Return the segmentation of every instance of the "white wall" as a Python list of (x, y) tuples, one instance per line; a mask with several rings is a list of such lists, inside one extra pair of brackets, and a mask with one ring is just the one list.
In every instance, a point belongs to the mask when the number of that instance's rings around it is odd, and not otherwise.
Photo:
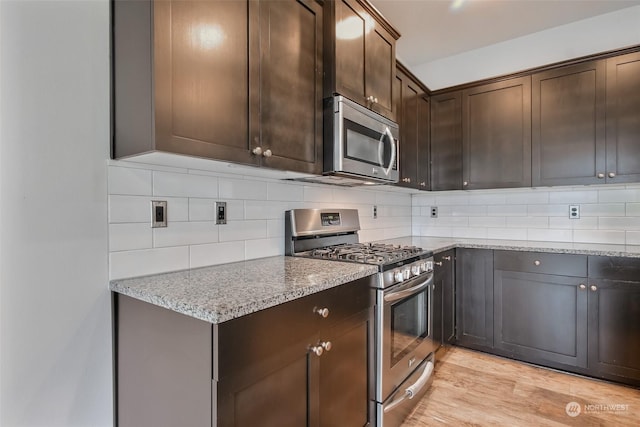
[[(640, 245), (640, 184), (622, 185), (561, 187), (438, 192), (413, 196), (413, 235), (438, 237), (483, 238), (518, 240)], [(580, 205), (580, 219), (569, 219), (569, 205)], [(438, 218), (430, 218), (430, 206), (438, 206)]]
[(77, 1), (4, 1), (0, 2), (0, 89), (1, 150), (0, 179), (0, 246), (3, 250), (0, 277), (0, 345), (3, 353), (0, 362), (0, 426), (109, 426), (113, 425), (112, 404), (110, 296), (108, 291), (107, 244), (107, 167), (109, 132), (109, 6), (107, 0)]
[[(361, 242), (411, 235), (411, 194), (387, 187), (367, 189), (302, 183), (183, 168), (151, 166), (125, 161), (111, 161), (109, 168), (109, 211), (110, 277), (114, 279), (284, 254), (284, 210), (296, 208), (309, 208), (338, 207), (358, 209), (362, 229), (359, 234)], [(166, 200), (168, 204), (168, 227), (152, 229), (150, 225), (151, 217), (150, 200)], [(214, 201), (227, 201), (228, 221), (227, 225), (215, 225), (214, 220)], [(378, 218), (373, 219), (373, 206), (377, 206)]]
[(640, 6), (636, 6), (553, 28), (482, 48), (411, 67), (411, 71), (432, 90), (436, 90), (465, 83), (498, 76), (579, 57), (640, 44)]

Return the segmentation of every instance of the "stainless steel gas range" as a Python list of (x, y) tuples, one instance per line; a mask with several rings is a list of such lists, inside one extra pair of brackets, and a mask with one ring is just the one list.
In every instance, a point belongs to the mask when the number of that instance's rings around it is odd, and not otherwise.
[(374, 356), (375, 376), (374, 380), (375, 388), (372, 404), (375, 408), (377, 425), (383, 427), (399, 426), (431, 385), (434, 366), (433, 317), (433, 258), (431, 253), (414, 246), (401, 246), (359, 242), (357, 231), (360, 229), (358, 211), (354, 209), (296, 209), (285, 212), (285, 254), (289, 255), (377, 265), (379, 270), (376, 288), (371, 291), (376, 294), (374, 347), (371, 352)]

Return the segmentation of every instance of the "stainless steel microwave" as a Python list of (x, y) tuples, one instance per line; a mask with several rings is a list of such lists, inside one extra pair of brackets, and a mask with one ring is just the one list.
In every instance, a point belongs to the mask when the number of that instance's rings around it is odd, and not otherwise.
[(389, 184), (398, 182), (399, 128), (396, 123), (342, 96), (335, 96), (324, 100), (324, 174), (348, 178), (352, 185), (359, 183), (364, 184)]

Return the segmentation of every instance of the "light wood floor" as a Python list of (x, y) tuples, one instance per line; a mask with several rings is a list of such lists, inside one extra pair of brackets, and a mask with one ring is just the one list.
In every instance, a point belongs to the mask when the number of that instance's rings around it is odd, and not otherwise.
[[(445, 425), (462, 426), (621, 426), (640, 426), (640, 390), (545, 369), (498, 357), (453, 346), (437, 362), (433, 385), (402, 427), (417, 427)], [(580, 404), (581, 413), (575, 417), (567, 416), (566, 407), (572, 401)], [(594, 406), (588, 406), (589, 414), (585, 409), (585, 405), (629, 405), (616, 412)]]

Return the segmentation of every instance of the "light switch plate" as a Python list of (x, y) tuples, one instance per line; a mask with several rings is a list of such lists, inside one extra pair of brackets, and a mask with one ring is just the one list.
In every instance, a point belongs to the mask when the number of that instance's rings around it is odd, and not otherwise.
[(227, 206), (226, 202), (215, 202), (215, 223), (218, 224), (226, 224), (227, 222)]

